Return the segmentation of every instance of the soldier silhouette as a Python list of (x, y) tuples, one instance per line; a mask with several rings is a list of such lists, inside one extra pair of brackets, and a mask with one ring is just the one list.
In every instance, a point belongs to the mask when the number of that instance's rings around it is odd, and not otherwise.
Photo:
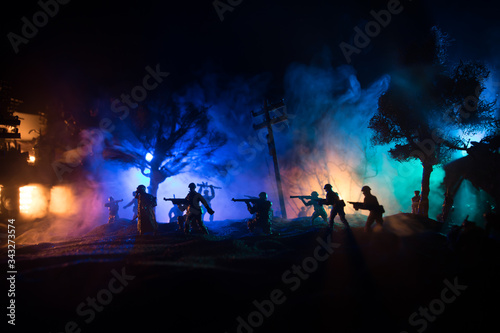
[(412, 203), (411, 207), (413, 215), (414, 214), (418, 214), (418, 210), (420, 199), (420, 191), (416, 190), (414, 192), (415, 196), (411, 198)]
[(307, 212), (305, 207), (301, 207), (301, 208), (298, 214), (298, 218), (308, 217), (307, 216)]
[(170, 223), (177, 223), (179, 217), (182, 217), (183, 213), (179, 207), (179, 206), (174, 204), (172, 208), (170, 210), (168, 214)]
[(150, 194), (146, 193), (146, 187), (143, 185), (138, 185), (136, 192), (136, 197), (138, 200), (138, 231), (140, 235), (142, 235), (147, 232), (153, 232), (155, 236), (157, 231), (158, 225), (156, 219), (154, 208), (157, 204), (156, 197)]
[(345, 208), (345, 201), (341, 200), (337, 193), (333, 191), (331, 184), (325, 184), (324, 188), (326, 192), (326, 199), (322, 201), (323, 204), (333, 206), (330, 213), (329, 224), (329, 228), (333, 230), (334, 220), (335, 216), (338, 214), (342, 222), (346, 225), (348, 225), (348, 222), (345, 217), (344, 206)]
[(272, 234), (271, 227), (272, 217), (272, 202), (268, 200), (268, 196), (266, 192), (261, 192), (258, 199), (254, 201), (252, 206), (250, 202), (246, 202), (248, 210), (251, 214), (255, 214), (255, 218), (247, 222), (248, 229), (252, 232), (254, 231), (256, 227), (261, 227), (264, 233), (268, 234), (268, 235)]
[[(215, 186), (211, 185), (206, 186), (209, 187), (210, 189), (210, 193), (209, 195), (209, 191), (205, 189), (203, 192), (203, 197), (206, 201), (208, 203), (208, 207), (212, 208), (211, 206), (211, 202), (215, 197), (215, 192), (214, 187)], [(206, 213), (206, 209), (202, 209), (202, 222), (204, 219), (204, 217)], [(214, 214), (210, 214), (209, 221), (212, 222), (213, 222), (214, 218)], [(200, 194), (202, 189), (202, 188), (206, 187), (204, 186), (200, 186)]]
[(370, 212), (367, 219), (365, 226), (365, 231), (370, 232), (371, 230), (371, 225), (375, 222), (381, 226), (383, 225), (383, 220), (382, 215), (384, 212), (383, 206), (379, 205), (378, 199), (375, 196), (371, 194), (371, 188), (368, 186), (363, 186), (361, 190), (364, 196), (365, 196), (362, 209), (366, 209)]
[(133, 197), (134, 197), (128, 204), (123, 207), (124, 209), (129, 207), (129, 206), (133, 205), (133, 210), (134, 214), (132, 220), (130, 221), (134, 222), (138, 217), (138, 200), (136, 197), (136, 191), (133, 192)]
[(116, 221), (119, 218), (118, 213), (119, 207), (118, 203), (123, 201), (123, 199), (115, 201), (113, 197), (110, 196), (108, 199), (108, 204), (107, 202), (104, 206), (108, 208), (109, 210), (109, 212), (108, 223), (112, 223)]
[(193, 224), (200, 229), (203, 234), (208, 234), (208, 230), (204, 224), (202, 218), (202, 210), (200, 205), (200, 201), (207, 210), (210, 215), (214, 214), (214, 211), (210, 207), (208, 203), (205, 199), (200, 193), (196, 192), (196, 184), (190, 183), (188, 186), (190, 190), (188, 194), (185, 199), (187, 200), (187, 207), (178, 207), (182, 210), (186, 209), (187, 211), (185, 218), (184, 233), (188, 234), (190, 231), (190, 226)]
[(300, 197), (299, 199), (303, 202), (305, 206), (313, 206), (314, 208), (314, 212), (311, 218), (311, 225), (315, 224), (314, 223), (314, 221), (317, 217), (321, 217), (324, 220), (325, 224), (328, 223), (327, 216), (327, 214), (324, 208), (322, 203), (323, 199), (319, 199), (319, 195), (318, 192), (314, 191), (310, 193), (312, 198), (310, 201), (306, 202), (304, 198)]

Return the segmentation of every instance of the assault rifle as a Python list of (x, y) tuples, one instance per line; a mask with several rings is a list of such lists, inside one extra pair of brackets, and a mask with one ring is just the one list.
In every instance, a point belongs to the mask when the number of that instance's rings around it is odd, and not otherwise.
[(234, 202), (245, 202), (246, 204), (250, 203), (254, 204), (261, 199), (257, 198), (253, 198), (243, 199), (236, 199), (232, 198), (231, 200)]
[(175, 205), (188, 205), (189, 203), (187, 199), (183, 198), (162, 198), (166, 201), (170, 201)]
[(361, 209), (365, 209), (364, 207), (364, 203), (362, 202), (354, 202), (348, 201), (349, 204), (352, 204), (354, 209), (357, 210)]
[(214, 189), (221, 189), (223, 188), (212, 185), (208, 185), (208, 182), (202, 182), (201, 184), (197, 184), (197, 186), (201, 188), (204, 187), (210, 187)]
[(303, 196), (298, 195), (300, 196), (290, 196), (290, 198), (298, 198), (300, 199), (309, 200), (319, 201), (326, 200), (318, 197), (308, 196), (303, 195)]
[(348, 201), (348, 203), (352, 204), (354, 209), (357, 210), (362, 209), (379, 212), (381, 213), (385, 213), (385, 210), (383, 206), (382, 205), (374, 206), (368, 205), (370, 206), (364, 206), (366, 205), (362, 202), (352, 202)]

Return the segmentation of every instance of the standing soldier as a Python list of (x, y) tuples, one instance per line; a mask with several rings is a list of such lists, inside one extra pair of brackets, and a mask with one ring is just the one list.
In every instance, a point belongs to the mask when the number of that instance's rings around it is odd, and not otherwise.
[(180, 209), (178, 205), (174, 204), (172, 208), (170, 210), (168, 214), (169, 216), (169, 222), (171, 223), (175, 223), (179, 221), (179, 217), (182, 217), (183, 213)]
[[(205, 199), (209, 207), (211, 208), (211, 200), (213, 200), (215, 196), (214, 186), (213, 185), (209, 185), (206, 187), (209, 187), (211, 191), (209, 196), (209, 192), (208, 190), (204, 190), (203, 198)], [(206, 210), (202, 209), (202, 222), (204, 219), (204, 217), (206, 213)], [(209, 222), (213, 222), (214, 218), (214, 214), (210, 214), (209, 220), (211, 221)], [(200, 189), (200, 193), (201, 191), (201, 189), (205, 186), (201, 186)]]
[(417, 191), (414, 191), (415, 196), (411, 198), (412, 203), (411, 207), (412, 209), (412, 213), (414, 214), (418, 214), (418, 210), (420, 199), (420, 191), (416, 190)]
[(200, 193), (196, 192), (196, 186), (194, 183), (190, 183), (188, 187), (190, 190), (188, 194), (185, 199), (187, 200), (187, 207), (178, 207), (182, 210), (186, 209), (187, 211), (185, 218), (184, 231), (187, 235), (190, 231), (190, 226), (194, 221), (194, 225), (200, 229), (204, 234), (208, 234), (208, 230), (204, 224), (202, 220), (202, 210), (200, 205), (200, 201), (207, 210), (210, 215), (214, 215), (214, 211), (210, 207), (208, 203), (205, 199)]
[(252, 233), (256, 227), (261, 227), (266, 234), (271, 235), (271, 224), (273, 215), (272, 206), (272, 202), (268, 200), (268, 196), (266, 192), (261, 192), (259, 195), (259, 199), (253, 201), (253, 207), (248, 200), (246, 202), (248, 210), (251, 214), (255, 214), (255, 218), (251, 220), (247, 223), (248, 228)]
[(331, 205), (332, 207), (330, 214), (329, 223), (329, 228), (333, 230), (334, 220), (335, 216), (338, 214), (342, 222), (346, 225), (348, 225), (348, 222), (345, 217), (344, 206), (345, 208), (345, 201), (341, 200), (338, 194), (332, 190), (332, 185), (327, 183), (324, 187), (326, 194), (326, 199), (321, 204), (327, 205)]
[(156, 197), (150, 194), (146, 193), (146, 187), (143, 185), (138, 185), (136, 193), (136, 197), (138, 201), (138, 231), (141, 236), (147, 232), (153, 232), (155, 236), (158, 228), (156, 220), (154, 208), (157, 204)]
[(311, 206), (311, 204), (314, 208), (314, 212), (311, 218), (311, 225), (313, 225), (314, 221), (317, 217), (321, 217), (324, 221), (326, 223), (328, 223), (327, 216), (327, 214), (324, 208), (322, 203), (323, 199), (319, 199), (319, 195), (318, 192), (315, 191), (311, 192), (311, 200), (307, 202), (305, 200), (302, 196), (298, 198), (303, 202), (305, 206)]
[(107, 202), (104, 206), (108, 208), (109, 210), (109, 212), (108, 223), (112, 223), (116, 221), (119, 218), (118, 213), (119, 207), (118, 203), (123, 201), (123, 199), (115, 201), (113, 197), (110, 196), (108, 199), (108, 204)]
[(133, 217), (131, 221), (134, 222), (138, 217), (138, 200), (136, 197), (136, 191), (134, 191), (133, 194), (133, 199), (126, 205), (122, 208), (127, 208), (132, 205), (133, 205)]

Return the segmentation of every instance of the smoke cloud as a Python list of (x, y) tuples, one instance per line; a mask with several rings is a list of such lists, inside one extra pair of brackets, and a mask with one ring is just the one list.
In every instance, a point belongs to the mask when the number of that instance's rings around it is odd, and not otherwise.
[[(288, 121), (273, 126), (282, 179), (288, 218), (295, 218), (303, 204), (298, 200), (289, 198), (290, 195), (309, 195), (313, 190), (324, 196), (323, 185), (329, 182), (345, 201), (359, 201), (363, 199), (360, 190), (363, 185), (369, 185), (388, 215), (409, 211), (414, 190), (420, 190), (422, 167), (417, 161), (402, 163), (392, 160), (387, 153), (389, 147), (374, 146), (370, 145), (371, 130), (366, 126), (376, 110), (378, 97), (390, 86), (390, 75), (383, 75), (370, 84), (362, 87), (352, 66), (331, 67), (328, 60), (320, 63), (304, 64), (297, 63), (290, 65), (284, 79), (284, 97), (286, 108), (275, 112), (272, 116), (288, 115)], [(264, 119), (252, 116), (251, 111), (261, 111), (269, 88), (270, 76), (260, 75), (251, 78), (233, 77), (217, 74), (207, 74), (178, 94), (178, 99), (210, 107), (211, 126), (227, 135), (228, 143), (207, 160), (204, 168), (196, 171), (188, 171), (169, 178), (160, 185), (157, 195), (157, 218), (159, 222), (170, 222), (169, 214), (172, 204), (163, 200), (164, 197), (185, 197), (188, 191), (188, 184), (205, 182), (221, 187), (212, 202), (216, 220), (250, 218), (245, 204), (232, 202), (230, 198), (244, 198), (265, 191), (274, 205), (275, 215), (279, 215), (280, 210), (272, 158), (269, 153), (266, 128), (255, 132), (251, 124), (259, 123)], [(56, 241), (75, 236), (80, 236), (97, 226), (107, 223), (107, 209), (104, 205), (110, 195), (116, 200), (123, 199), (118, 213), (121, 218), (131, 219), (133, 215), (132, 207), (122, 208), (133, 199), (132, 193), (140, 183), (149, 186), (149, 179), (137, 169), (106, 161), (102, 157), (104, 140), (93, 139), (82, 149), (71, 175), (71, 182), (45, 190), (49, 198), (47, 215), (42, 218), (38, 215), (27, 232), (19, 237), (19, 243), (34, 243)], [(445, 173), (437, 166), (431, 176), (430, 208), (429, 217), (434, 218), (440, 213), (444, 190), (440, 185)], [(471, 199), (476, 190), (469, 186), (460, 190), (455, 207), (472, 209), (482, 204)], [(457, 220), (463, 219), (468, 209), (457, 209)], [(355, 211), (348, 204), (345, 212), (363, 214)], [(82, 138), (90, 133), (83, 131)]]

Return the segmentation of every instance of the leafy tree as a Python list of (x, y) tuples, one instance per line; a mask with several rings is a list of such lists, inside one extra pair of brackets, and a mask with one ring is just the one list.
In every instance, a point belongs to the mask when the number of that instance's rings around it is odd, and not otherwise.
[[(131, 111), (124, 120), (124, 128), (117, 130), (113, 140), (108, 142), (104, 154), (105, 159), (116, 161), (139, 168), (143, 174), (150, 178), (149, 192), (156, 196), (159, 185), (168, 178), (176, 175), (182, 172), (199, 170), (202, 166), (206, 170), (218, 167), (216, 163), (211, 161), (214, 152), (226, 143), (226, 138), (224, 134), (210, 127), (209, 106), (196, 104), (171, 95), (156, 98), (146, 105), (142, 105)], [(146, 159), (146, 154), (151, 154), (151, 159)]]
[(466, 151), (470, 143), (464, 137), (483, 132), (488, 132), (498, 127), (493, 110), (494, 103), (487, 103), (480, 94), (484, 89), (484, 82), (490, 73), (483, 64), (472, 62), (463, 62), (450, 66), (446, 58), (447, 37), (436, 28), (432, 28), (430, 35), (426, 41), (409, 50), (403, 57), (403, 68), (392, 75), (390, 88), (378, 99), (378, 109), (368, 125), (374, 131), (371, 140), (374, 145), (394, 145), (389, 151), (391, 157), (400, 162), (416, 159), (422, 163), (423, 168), (419, 214), (428, 217), (429, 202), (428, 201), (430, 176), (435, 166), (450, 161), (454, 151), (461, 150)]

